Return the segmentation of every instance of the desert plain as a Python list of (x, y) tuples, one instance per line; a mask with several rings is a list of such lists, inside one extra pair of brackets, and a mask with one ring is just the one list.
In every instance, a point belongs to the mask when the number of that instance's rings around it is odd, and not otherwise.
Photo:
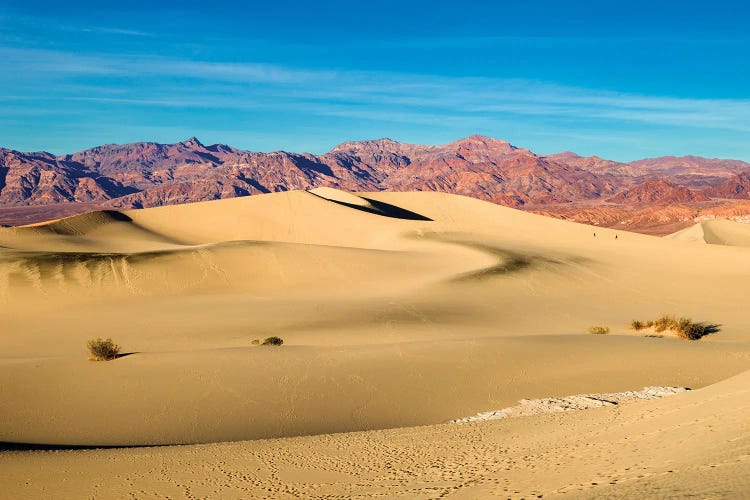
[[(139, 210), (99, 211), (35, 225), (0, 229), (0, 442), (0, 490), (6, 498), (362, 498), (366, 497), (545, 498), (670, 497), (739, 497), (750, 494), (750, 344), (750, 225), (729, 221), (705, 221), (667, 237), (655, 237), (548, 218), (457, 195), (429, 192), (352, 193), (321, 188)], [(519, 400), (639, 390), (647, 386), (691, 388), (673, 396), (581, 410), (466, 423), (450, 421), (515, 405)], [(667, 313), (713, 324), (715, 332), (698, 340), (683, 340), (668, 332), (632, 331), (631, 320), (657, 318)], [(86, 341), (108, 336), (122, 346), (124, 356), (104, 363), (87, 360)], [(252, 341), (281, 336), (284, 346), (258, 346)], [(606, 336), (586, 333), (593, 324), (611, 328)]]

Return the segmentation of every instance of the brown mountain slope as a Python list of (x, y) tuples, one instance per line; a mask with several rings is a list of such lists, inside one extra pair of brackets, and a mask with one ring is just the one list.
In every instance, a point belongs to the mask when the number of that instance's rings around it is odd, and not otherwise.
[(601, 174), (609, 174), (629, 176), (635, 176), (640, 175), (641, 171), (628, 164), (609, 160), (596, 156), (583, 157), (573, 152), (569, 151), (545, 156), (546, 159), (559, 163), (571, 166), (575, 166), (589, 171)]
[(727, 177), (742, 171), (746, 171), (750, 168), (750, 164), (739, 160), (711, 158), (706, 158), (689, 155), (680, 157), (668, 156), (653, 158), (648, 158), (631, 162), (628, 164), (634, 167), (643, 169), (642, 172), (646, 172), (658, 170), (662, 172), (687, 174), (694, 173), (705, 173), (709, 171), (715, 175)]
[(441, 146), (405, 145), (388, 139), (343, 144), (322, 157), (344, 168), (356, 166), (379, 181), (378, 188), (399, 191), (422, 190), (440, 191), (466, 195), (510, 206), (522, 206), (530, 203), (541, 204), (597, 199), (603, 194), (613, 193), (616, 189), (608, 181), (580, 168), (552, 162), (525, 149), (516, 148), (505, 141), (479, 136), (474, 136)]
[(634, 179), (641, 178), (659, 178), (686, 187), (694, 189), (703, 189), (716, 186), (740, 173), (750, 172), (750, 164), (739, 160), (708, 158), (693, 156), (685, 156), (681, 157), (669, 156), (643, 159), (627, 163), (622, 163), (604, 159), (595, 156), (583, 157), (571, 152), (566, 152), (545, 156), (547, 158), (560, 163), (577, 166), (599, 174), (607, 173), (629, 177)]
[(99, 201), (114, 198), (127, 193), (128, 189), (108, 178), (79, 164), (60, 161), (48, 153), (22, 153), (0, 148), (0, 201), (4, 206), (25, 205), (41, 205), (65, 202), (84, 202)]
[(724, 182), (707, 190), (706, 193), (711, 196), (718, 198), (745, 199), (750, 199), (750, 174), (744, 172), (728, 179)]
[(661, 236), (672, 233), (693, 225), (701, 220), (726, 219), (750, 224), (750, 201), (712, 201), (705, 203), (682, 203), (643, 205), (618, 205), (610, 204), (582, 206), (578, 205), (556, 205), (532, 210), (539, 214), (592, 225)]
[[(606, 219), (617, 218), (614, 208), (646, 205), (701, 204), (712, 198), (746, 198), (750, 188), (750, 164), (734, 160), (721, 160), (692, 157), (665, 157), (622, 163), (595, 157), (583, 157), (570, 152), (542, 156), (500, 140), (476, 135), (440, 146), (407, 144), (387, 139), (343, 143), (323, 155), (282, 152), (262, 153), (239, 150), (225, 145), (204, 145), (195, 137), (172, 145), (149, 142), (120, 145), (111, 144), (57, 157), (48, 153), (24, 153), (0, 148), (0, 224), (28, 223), (97, 208), (139, 208), (325, 186), (351, 191), (444, 191), (568, 218), (578, 210), (583, 215), (571, 217), (587, 221), (605, 199)], [(682, 210), (667, 210), (674, 215)], [(664, 223), (680, 222), (672, 219)]]
[(707, 158), (692, 156), (677, 157), (671, 156), (651, 158), (635, 161), (628, 164), (640, 171), (640, 175), (658, 175), (662, 178), (686, 187), (700, 189), (712, 187), (742, 172), (750, 172), (750, 164), (738, 160)]
[(672, 183), (659, 179), (651, 178), (614, 196), (607, 199), (608, 202), (630, 205), (643, 204), (666, 203), (679, 203), (709, 201), (709, 197), (700, 192), (696, 192), (682, 186), (678, 186)]
[(324, 155), (298, 154), (284, 152), (258, 153), (243, 151), (222, 145), (205, 146), (194, 138), (175, 144), (138, 143), (123, 145), (106, 145), (57, 158), (47, 153), (25, 153), (3, 150), (2, 163), (6, 176), (0, 191), (0, 203), (12, 206), (78, 201), (93, 202), (108, 202), (117, 207), (142, 207), (213, 199), (259, 193), (328, 186), (351, 190), (432, 190), (454, 192), (512, 205), (555, 203), (599, 198), (603, 194), (613, 194), (616, 188), (608, 181), (578, 167), (559, 164), (496, 139), (475, 136), (442, 146), (428, 146), (403, 144), (389, 139), (344, 143)]

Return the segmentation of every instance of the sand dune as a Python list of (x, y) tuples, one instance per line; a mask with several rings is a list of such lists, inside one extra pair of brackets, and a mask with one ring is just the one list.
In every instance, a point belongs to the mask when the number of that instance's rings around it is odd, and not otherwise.
[(471, 416), (452, 420), (451, 423), (465, 423), (510, 418), (528, 417), (550, 413), (557, 413), (571, 411), (581, 411), (595, 408), (618, 405), (636, 400), (653, 399), (659, 399), (683, 393), (691, 389), (680, 387), (666, 387), (650, 386), (638, 391), (626, 391), (613, 393), (595, 394), (583, 394), (560, 397), (533, 399), (521, 399), (516, 406), (481, 413)]
[(711, 244), (750, 247), (750, 224), (724, 219), (713, 219), (700, 222), (690, 227), (667, 236), (669, 238), (685, 241), (690, 241)]
[[(65, 445), (140, 445), (205, 443), (432, 425), (513, 405), (517, 400), (637, 390), (645, 386), (705, 387), (750, 369), (750, 319), (745, 312), (750, 256), (740, 228), (715, 221), (702, 222), (703, 240), (709, 229), (723, 245), (694, 245), (684, 237), (658, 238), (554, 220), (468, 198), (440, 193), (347, 193), (324, 188), (141, 210), (94, 212), (39, 225), (0, 229), (0, 295), (3, 334), (0, 338), (0, 441)], [(443, 426), (378, 433), (145, 451), (135, 468), (165, 457), (175, 464), (203, 455), (269, 453), (281, 462), (272, 476), (259, 471), (256, 486), (292, 482), (294, 466), (318, 470), (301, 483), (327, 484), (323, 490), (353, 495), (364, 476), (342, 465), (318, 468), (310, 462), (282, 465), (293, 449), (357, 447), (361, 441), (381, 443), (362, 459), (376, 464), (413, 435), (426, 451), (431, 445), (461, 461), (481, 439), (501, 440), (511, 432), (516, 452), (578, 441), (586, 432), (578, 417), (596, 428), (614, 418), (607, 408), (592, 411), (597, 417), (537, 416), (528, 429), (519, 423), (468, 424), (466, 431)], [(723, 405), (720, 392), (740, 389), (723, 383), (663, 401), (629, 404), (623, 424), (648, 437), (638, 422), (638, 407), (668, 422), (678, 410), (690, 420), (691, 405)], [(628, 330), (629, 320), (655, 317), (668, 312), (720, 325), (720, 331), (698, 341), (645, 337)], [(400, 494), (427, 494), (483, 472), (506, 477), (500, 466), (490, 466), (488, 448), (481, 448), (472, 471), (448, 467), (433, 490), (409, 489), (411, 482), (386, 475)], [(91, 337), (113, 337), (130, 355), (103, 364), (86, 360), (85, 343)], [(64, 464), (44, 455), (0, 454), (2, 466), (17, 467)], [(90, 457), (133, 457), (134, 450), (104, 450), (91, 455), (71, 450), (69, 464), (90, 465)], [(573, 427), (549, 443), (535, 431), (563, 424)], [(257, 347), (251, 341), (275, 335), (285, 339), (281, 348)], [(475, 483), (482, 494), (502, 493), (503, 480)], [(610, 325), (609, 336), (587, 335), (588, 326)], [(164, 496), (171, 487), (154, 477), (154, 496)], [(43, 484), (36, 480), (14, 491), (26, 494)], [(709, 433), (703, 420), (692, 427), (698, 437)], [(578, 454), (576, 459), (593, 469), (597, 463)], [(428, 483), (439, 478), (419, 471)], [(254, 461), (232, 464), (239, 471)], [(748, 431), (735, 421), (736, 432)], [(591, 439), (607, 441), (601, 432)]]
[(715, 385), (660, 400), (629, 403), (620, 406), (500, 420), (292, 438), (170, 447), (53, 451), (12, 451), (0, 453), (0, 466), (7, 476), (21, 479), (4, 483), (4, 493), (12, 498), (136, 497), (141, 498), (371, 498), (538, 498), (743, 498), (750, 489), (750, 421), (750, 376), (746, 373)]
[[(403, 219), (354, 208), (356, 195), (329, 190), (318, 194), (296, 192), (125, 212), (95, 212), (50, 223), (0, 231), (0, 295), (6, 307), (0, 376), (15, 383), (2, 385), (0, 397), (19, 403), (3, 407), (0, 440), (54, 444), (100, 445), (184, 443), (283, 436), (436, 423), (489, 410), (526, 398), (635, 389), (647, 385), (703, 386), (747, 368), (747, 324), (740, 295), (727, 295), (726, 290), (744, 290), (750, 267), (746, 248), (692, 245), (676, 241), (596, 229), (536, 216), (468, 198), (436, 193), (383, 193), (364, 195), (362, 207), (377, 203), (423, 217)], [(626, 328), (631, 319), (655, 316), (667, 311), (721, 324), (721, 332), (694, 345), (668, 339), (637, 338)], [(134, 355), (104, 365), (87, 362), (84, 349), (86, 339), (110, 335)], [(287, 344), (277, 352), (258, 348), (250, 341), (272, 335), (282, 336)], [(615, 335), (598, 339), (584, 333), (590, 324), (609, 324)], [(103, 399), (92, 410), (90, 398)], [(140, 414), (138, 426), (126, 424)]]

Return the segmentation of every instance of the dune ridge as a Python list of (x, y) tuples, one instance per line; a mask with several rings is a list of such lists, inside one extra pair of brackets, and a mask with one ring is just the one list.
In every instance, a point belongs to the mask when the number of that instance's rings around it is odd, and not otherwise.
[(388, 496), (393, 497), (545, 498), (742, 497), (750, 488), (749, 462), (750, 430), (746, 416), (750, 408), (750, 373), (745, 373), (711, 386), (660, 400), (640, 401), (621, 406), (479, 422), (278, 439), (170, 447), (112, 449), (0, 452), (0, 467), (10, 476), (26, 479), (6, 483), (4, 493), (14, 498), (38, 497), (77, 498), (84, 496), (125, 497), (135, 492), (140, 497), (300, 497), (311, 498)]
[[(95, 212), (32, 226), (0, 229), (0, 296), (5, 334), (0, 340), (0, 396), (4, 401), (0, 441), (60, 445), (140, 445), (203, 443), (435, 424), (509, 405), (520, 399), (625, 391), (649, 385), (703, 387), (749, 368), (748, 319), (743, 315), (741, 294), (727, 295), (726, 290), (742, 290), (750, 273), (747, 247), (699, 245), (559, 221), (460, 196), (438, 193), (347, 193), (326, 189), (312, 193), (298, 191), (150, 209)], [(694, 343), (638, 336), (627, 328), (631, 319), (665, 313), (685, 315), (720, 324), (720, 333)], [(102, 365), (86, 361), (85, 341), (94, 337), (111, 337), (132, 355)], [(270, 350), (253, 346), (251, 341), (274, 335), (284, 338), (284, 347)], [(608, 324), (613, 332), (601, 338), (584, 333), (591, 324)]]
[(741, 222), (724, 219), (706, 219), (695, 224), (687, 228), (667, 236), (669, 238), (685, 241), (698, 242), (709, 244), (750, 247), (750, 224)]

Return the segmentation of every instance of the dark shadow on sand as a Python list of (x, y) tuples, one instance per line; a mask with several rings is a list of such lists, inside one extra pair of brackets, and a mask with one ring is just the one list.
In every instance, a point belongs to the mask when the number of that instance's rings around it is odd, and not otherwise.
[(40, 451), (61, 451), (84, 450), (106, 449), (115, 448), (124, 448), (121, 446), (95, 446), (73, 445), (56, 445), (34, 444), (22, 443), (4, 442), (0, 442), (0, 453), (5, 452), (17, 452)]
[(309, 192), (312, 194), (328, 201), (354, 209), (386, 217), (407, 220), (430, 221), (433, 220), (420, 214), (404, 209), (400, 207), (383, 202), (363, 197), (360, 197), (367, 201), (373, 208), (366, 207), (328, 198)]
[(387, 217), (409, 220), (432, 221), (432, 219), (422, 215), (391, 204), (363, 197), (367, 201), (379, 212), (376, 212)]
[(139, 352), (135, 352), (135, 351), (133, 352), (121, 353), (117, 355), (114, 359), (117, 359), (129, 356), (136, 354), (139, 354)]
[(101, 445), (97, 446), (91, 445), (61, 445), (39, 444), (28, 443), (0, 442), (0, 453), (5, 452), (22, 452), (45, 451), (64, 451), (87, 450), (121, 449), (136, 448), (150, 448), (172, 446), (181, 446), (178, 444), (165, 444), (143, 445)]
[(703, 328), (702, 333), (699, 338), (702, 338), (708, 335), (712, 335), (713, 334), (718, 333), (723, 325), (719, 324), (707, 323), (699, 323)]

